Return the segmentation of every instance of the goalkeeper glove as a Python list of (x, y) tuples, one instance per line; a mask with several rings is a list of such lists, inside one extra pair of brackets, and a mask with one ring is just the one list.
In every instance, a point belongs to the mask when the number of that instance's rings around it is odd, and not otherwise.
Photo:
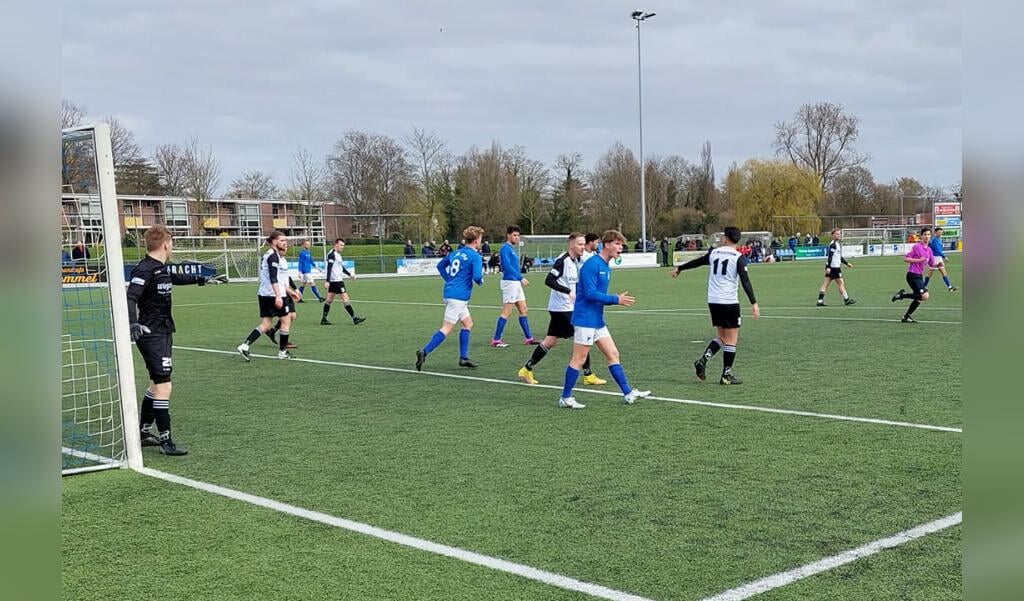
[(136, 322), (130, 324), (130, 336), (132, 341), (136, 342), (143, 336), (151, 333), (151, 329), (146, 326)]

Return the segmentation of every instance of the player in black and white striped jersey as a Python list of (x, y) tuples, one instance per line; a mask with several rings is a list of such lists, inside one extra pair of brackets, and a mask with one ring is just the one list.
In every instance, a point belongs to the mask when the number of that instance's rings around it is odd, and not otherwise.
[[(281, 231), (273, 230), (266, 240), (270, 247), (263, 256), (260, 261), (258, 296), (260, 323), (237, 349), (246, 361), (250, 360), (250, 347), (261, 335), (275, 329), (279, 331), (279, 349), (278, 358), (287, 359), (291, 357), (287, 349), (291, 323), (294, 312), (294, 302), (300, 297), (288, 275), (288, 263), (285, 255), (288, 245), (287, 239)], [(275, 317), (279, 319), (278, 324), (272, 328), (271, 323)]]
[[(545, 339), (536, 346), (530, 358), (518, 373), (518, 378), (525, 383), (538, 384), (533, 375), (533, 369), (557, 343), (559, 339), (573, 338), (575, 330), (572, 324), (572, 316), (575, 304), (575, 292), (583, 256), (586, 251), (585, 234), (573, 233), (568, 238), (567, 251), (559, 255), (554, 262), (545, 280), (545, 285), (551, 289), (548, 306), (550, 320)], [(608, 382), (598, 377), (590, 369), (589, 354), (583, 366), (583, 383), (589, 385), (602, 385)]]
[(355, 326), (363, 322), (365, 318), (355, 316), (344, 281), (345, 276), (356, 281), (357, 277), (345, 267), (342, 255), (345, 245), (344, 239), (338, 237), (333, 244), (332, 250), (328, 253), (326, 261), (326, 278), (328, 289), (326, 300), (323, 306), (322, 317), (320, 325), (333, 325), (327, 318), (336, 295), (340, 295), (344, 306)]
[(856, 301), (849, 296), (846, 290), (842, 272), (842, 265), (852, 268), (853, 264), (845, 259), (841, 242), (842, 236), (842, 229), (836, 228), (831, 231), (832, 240), (829, 245), (826, 258), (825, 277), (820, 289), (816, 305), (820, 307), (825, 305), (824, 299), (829, 285), (835, 281), (844, 300), (844, 305), (854, 305)]
[(694, 364), (697, 377), (705, 381), (707, 362), (721, 349), (723, 353), (723, 372), (719, 383), (725, 385), (739, 384), (743, 381), (732, 374), (741, 323), (740, 308), (738, 300), (738, 287), (742, 286), (750, 302), (754, 318), (758, 319), (760, 314), (758, 305), (747, 273), (748, 261), (736, 248), (742, 236), (739, 228), (729, 226), (724, 229), (723, 245), (698, 258), (681, 265), (672, 271), (672, 276), (677, 278), (682, 271), (706, 265), (710, 267), (708, 282), (708, 304), (712, 322), (717, 330), (717, 337), (712, 340), (702, 355)]

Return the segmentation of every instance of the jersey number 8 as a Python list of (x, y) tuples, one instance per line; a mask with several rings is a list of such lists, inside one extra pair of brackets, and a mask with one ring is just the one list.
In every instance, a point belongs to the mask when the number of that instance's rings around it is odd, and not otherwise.
[(453, 277), (459, 272), (461, 264), (459, 259), (454, 259), (449, 265), (446, 269), (449, 276)]

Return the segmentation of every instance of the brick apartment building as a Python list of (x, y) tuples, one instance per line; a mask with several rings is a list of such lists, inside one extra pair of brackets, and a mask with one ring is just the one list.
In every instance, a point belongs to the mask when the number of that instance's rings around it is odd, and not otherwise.
[[(178, 236), (240, 236), (257, 238), (265, 236), (273, 229), (282, 230), (288, 237), (307, 237), (317, 240), (351, 236), (353, 227), (350, 212), (344, 205), (332, 203), (312, 205), (299, 201), (280, 199), (266, 200), (221, 198), (200, 202), (188, 198), (129, 195), (118, 195), (119, 222), (122, 236), (132, 234), (137, 240), (150, 225), (163, 224)], [(98, 236), (101, 227), (99, 199), (94, 196), (67, 193), (62, 196), (62, 230), (77, 232), (89, 242)]]

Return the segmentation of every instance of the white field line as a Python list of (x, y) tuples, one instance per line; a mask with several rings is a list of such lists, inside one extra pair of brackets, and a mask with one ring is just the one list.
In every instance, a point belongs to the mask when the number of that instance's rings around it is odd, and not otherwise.
[(742, 601), (759, 594), (778, 588), (819, 573), (824, 572), (875, 554), (907, 543), (930, 534), (938, 532), (962, 523), (962, 511), (899, 533), (893, 536), (877, 540), (857, 548), (783, 572), (778, 573), (704, 599), (703, 601)]
[(560, 588), (614, 601), (652, 601), (646, 598), (517, 563), (463, 549), (442, 544), (288, 504), (209, 483), (194, 480), (149, 468), (139, 468), (139, 472), (145, 475), (297, 517), (376, 538), (407, 547), (447, 557), (540, 582)]
[[(673, 314), (688, 317), (696, 316), (707, 317), (707, 307), (701, 308), (651, 309), (615, 309), (610, 311), (605, 315), (632, 314), (640, 315), (651, 314)], [(899, 319), (841, 317), (813, 316), (779, 316), (762, 314), (760, 319), (788, 319), (838, 321), (859, 321), (900, 323)], [(362, 299), (353, 299), (353, 303), (417, 306), (444, 307), (443, 303), (404, 301), (389, 301)], [(199, 303), (174, 305), (177, 307), (195, 307), (221, 305), (248, 304), (254, 304), (253, 301), (226, 301), (224, 302)], [(927, 324), (962, 325), (961, 321), (918, 320), (918, 323)], [(470, 304), (469, 308), (496, 310), (501, 310), (500, 306)], [(787, 307), (783, 309), (801, 309), (798, 307)], [(956, 308), (940, 308), (952, 310)], [(806, 307), (810, 310), (816, 307)]]
[[(656, 396), (649, 396), (648, 399), (683, 404), (719, 408), (818, 418), (823, 419), (902, 427), (947, 432), (962, 433), (961, 428), (861, 417), (735, 404), (704, 401)], [(400, 373), (448, 378), (534, 388), (540, 388), (561, 391), (561, 386), (538, 384), (530, 385), (518, 381), (427, 371), (418, 372), (410, 368), (401, 368), (294, 357), (288, 361)], [(237, 351), (233, 351), (174, 345), (174, 349), (189, 351), (228, 355), (236, 355)], [(618, 397), (622, 396), (620, 392), (582, 388), (576, 388), (574, 392)], [(277, 356), (252, 354), (251, 357), (278, 361)]]

